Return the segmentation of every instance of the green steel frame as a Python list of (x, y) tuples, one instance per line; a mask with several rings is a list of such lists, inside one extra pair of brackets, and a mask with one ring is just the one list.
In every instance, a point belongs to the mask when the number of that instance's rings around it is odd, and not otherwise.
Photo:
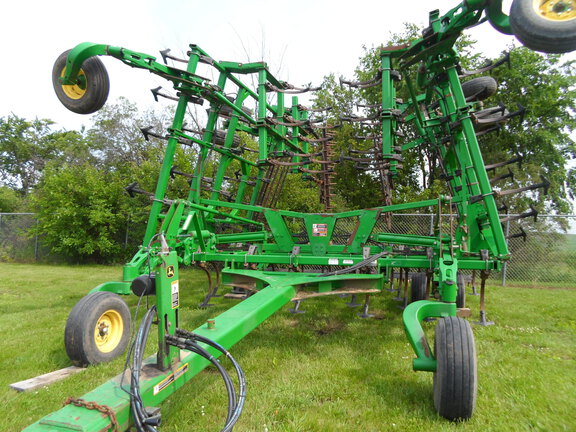
[[(83, 43), (70, 50), (62, 85), (76, 84), (82, 63), (92, 56), (109, 55), (133, 67), (147, 70), (170, 81), (178, 95), (176, 111), (168, 134), (165, 155), (153, 199), (142, 247), (123, 269), (123, 281), (104, 283), (93, 290), (129, 294), (131, 281), (152, 269), (157, 275), (159, 354), (147, 360), (154, 372), (145, 374), (140, 383), (145, 405), (156, 406), (209, 364), (195, 354), (166, 345), (164, 338), (178, 327), (178, 267), (213, 262), (222, 267), (223, 282), (239, 286), (252, 285), (256, 293), (195, 331), (229, 348), (297, 295), (298, 290), (336, 292), (352, 287), (381, 290), (394, 268), (421, 269), (431, 274), (438, 289), (438, 301), (425, 300), (409, 304), (403, 316), (407, 336), (417, 356), (413, 365), (415, 370), (436, 371), (436, 362), (420, 323), (427, 317), (456, 316), (456, 278), (458, 269), (498, 270), (509, 254), (471, 117), (472, 105), (466, 102), (457, 72), (458, 56), (453, 47), (461, 31), (480, 22), (485, 11), (488, 19), (499, 31), (510, 33), (508, 17), (501, 12), (501, 1), (466, 0), (441, 17), (437, 11), (430, 12), (430, 26), (423, 37), (409, 45), (384, 48), (381, 52), (381, 107), (382, 157), (389, 162), (389, 176), (398, 176), (398, 157), (404, 151), (421, 146), (432, 146), (441, 157), (451, 195), (432, 200), (392, 205), (335, 214), (307, 214), (270, 208), (265, 205), (271, 186), (267, 176), (277, 160), (287, 161), (292, 172), (317, 166), (313, 151), (319, 135), (308, 121), (309, 113), (293, 96), (289, 107), (285, 105), (285, 95), (293, 88), (273, 76), (265, 63), (217, 62), (197, 45), (190, 45), (186, 70), (159, 63), (153, 56), (110, 45)], [(378, 222), (383, 215), (415, 209), (456, 212), (456, 225), (445, 231), (440, 223), (433, 235), (400, 235), (382, 230)], [(110, 419), (99, 412), (69, 405), (30, 426), (27, 431), (71, 430), (102, 431), (111, 428)], [(198, 152), (188, 196), (169, 200), (165, 199), (177, 146), (197, 146)], [(113, 408), (122, 431), (131, 426), (129, 396), (120, 386), (121, 375), (82, 397)], [(209, 102), (207, 121), (200, 138), (183, 126), (188, 103)], [(396, 140), (400, 120), (412, 123), (420, 137), (399, 147)], [(319, 266), (325, 269), (343, 269), (363, 263), (362, 272), (326, 275), (315, 271), (287, 271)], [(395, 68), (402, 73), (411, 96), (405, 103), (396, 99)], [(220, 199), (229, 184), (230, 166), (239, 167), (234, 200)], [(352, 222), (355, 227), (343, 243), (334, 237), (335, 226), (343, 221)], [(199, 63), (214, 69), (219, 74), (215, 85), (197, 73)], [(205, 180), (209, 157), (219, 156), (208, 193)], [(240, 133), (252, 137), (258, 148), (239, 147), (235, 139)], [(216, 144), (219, 116), (226, 111), (223, 142)], [(246, 76), (256, 76), (258, 86), (254, 90), (243, 82)], [(251, 98), (257, 109), (255, 117), (242, 107)], [(409, 78), (412, 65), (419, 65), (417, 79)], [(412, 255), (398, 250), (398, 246), (411, 247)], [(230, 99), (225, 91), (233, 86), (236, 96)], [(294, 224), (304, 228), (305, 232), (296, 232)]]

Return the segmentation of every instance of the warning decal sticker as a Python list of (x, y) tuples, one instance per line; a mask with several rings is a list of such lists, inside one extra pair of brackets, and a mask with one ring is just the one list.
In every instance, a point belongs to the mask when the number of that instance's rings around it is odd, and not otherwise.
[(312, 227), (313, 227), (312, 234), (313, 236), (318, 237), (326, 237), (328, 233), (328, 225), (326, 224), (313, 224)]
[(171, 293), (172, 309), (175, 309), (179, 307), (179, 284), (178, 280), (171, 282)]
[(153, 394), (156, 395), (167, 387), (177, 379), (188, 371), (188, 362), (179, 368), (173, 373), (168, 376), (154, 387)]

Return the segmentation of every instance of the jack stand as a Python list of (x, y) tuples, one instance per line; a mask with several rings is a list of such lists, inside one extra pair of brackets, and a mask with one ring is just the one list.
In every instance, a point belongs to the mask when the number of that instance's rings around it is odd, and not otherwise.
[(370, 318), (374, 317), (374, 314), (370, 314), (368, 311), (369, 307), (369, 303), (370, 295), (366, 295), (365, 301), (363, 306), (363, 310), (362, 312), (357, 314), (360, 318), (367, 319), (365, 318)]
[(485, 282), (491, 272), (483, 270), (481, 273), (481, 278), (480, 301), (480, 321), (475, 321), (474, 324), (483, 326), (487, 326), (494, 325), (495, 323), (486, 319), (485, 302)]
[(350, 301), (346, 303), (347, 306), (352, 308), (353, 307), (361, 306), (361, 304), (356, 302), (356, 294), (353, 294)]
[(496, 324), (492, 321), (487, 321), (486, 317), (486, 313), (484, 310), (480, 310), (480, 321), (475, 321), (474, 324), (484, 326), (490, 326)]
[(299, 309), (301, 302), (301, 300), (295, 300), (294, 303), (294, 308), (290, 308), (289, 311), (290, 313), (297, 314), (302, 314), (306, 312), (304, 311)]

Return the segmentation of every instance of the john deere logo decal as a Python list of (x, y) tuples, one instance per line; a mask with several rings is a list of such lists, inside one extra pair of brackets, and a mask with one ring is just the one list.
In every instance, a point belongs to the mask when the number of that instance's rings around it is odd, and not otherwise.
[(175, 274), (175, 271), (174, 266), (171, 265), (167, 267), (166, 274), (168, 278), (172, 278)]

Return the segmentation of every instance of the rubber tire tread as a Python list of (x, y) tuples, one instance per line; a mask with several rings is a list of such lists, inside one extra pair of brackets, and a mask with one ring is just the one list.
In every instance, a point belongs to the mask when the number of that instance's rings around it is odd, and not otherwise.
[(576, 18), (566, 21), (554, 21), (548, 20), (538, 15), (534, 9), (532, 0), (514, 0), (511, 6), (510, 13), (510, 24), (513, 32), (517, 39), (528, 48), (537, 51), (548, 53), (566, 53), (576, 49)]
[[(70, 359), (77, 366), (84, 366), (108, 362), (119, 356), (125, 351), (130, 339), (131, 317), (129, 308), (118, 294), (102, 291), (88, 294), (79, 301), (71, 311), (67, 320), (65, 330), (65, 348)], [(120, 315), (123, 321), (123, 332), (122, 337), (116, 348), (110, 352), (104, 353), (97, 348), (94, 338), (94, 329), (97, 321), (104, 312), (111, 309), (116, 310)]]
[(437, 369), (434, 375), (434, 404), (438, 414), (447, 419), (453, 421), (467, 420), (472, 416), (475, 408), (477, 392), (477, 366), (475, 345), (472, 330), (469, 323), (464, 319), (456, 317), (447, 317), (440, 320), (436, 328), (435, 337), (434, 351), (437, 362)]
[(482, 101), (486, 99), (496, 93), (498, 86), (497, 81), (493, 77), (489, 76), (481, 76), (462, 83), (462, 89), (467, 101), (469, 97), (476, 96), (470, 101)]
[(466, 306), (466, 286), (464, 278), (464, 274), (458, 273), (457, 278), (457, 291), (456, 304), (457, 308), (465, 308)]
[(427, 278), (425, 272), (420, 272), (412, 275), (411, 280), (411, 296), (410, 303), (421, 300), (425, 300), (426, 296), (426, 284)]
[(90, 114), (99, 110), (105, 103), (108, 97), (110, 85), (108, 74), (104, 65), (101, 60), (96, 57), (91, 57), (84, 61), (81, 67), (86, 77), (88, 84), (85, 94), (79, 99), (73, 99), (67, 96), (62, 88), (60, 78), (62, 71), (66, 65), (66, 61), (70, 50), (67, 50), (58, 57), (54, 64), (52, 72), (52, 81), (55, 92), (61, 103), (68, 109), (73, 112), (80, 114)]

